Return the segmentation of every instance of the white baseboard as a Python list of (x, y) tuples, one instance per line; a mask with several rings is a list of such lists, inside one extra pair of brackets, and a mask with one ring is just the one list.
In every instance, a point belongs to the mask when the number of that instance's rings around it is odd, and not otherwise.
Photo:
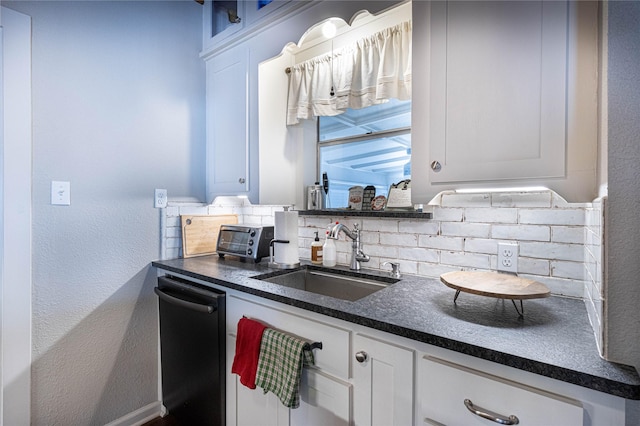
[(104, 426), (139, 426), (157, 417), (160, 417), (162, 412), (162, 406), (159, 400), (141, 408), (109, 423)]

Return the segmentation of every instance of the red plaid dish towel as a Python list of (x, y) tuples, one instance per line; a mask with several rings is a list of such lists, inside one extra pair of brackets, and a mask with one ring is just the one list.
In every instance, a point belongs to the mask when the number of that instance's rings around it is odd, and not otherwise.
[(263, 334), (256, 378), (256, 385), (263, 388), (264, 393), (273, 392), (287, 408), (298, 408), (300, 403), (299, 389), (302, 370), (303, 366), (314, 365), (313, 353), (308, 343), (295, 337), (267, 327)]
[(257, 321), (243, 317), (239, 321), (237, 327), (236, 349), (231, 372), (240, 376), (240, 382), (247, 387), (251, 389), (255, 389), (256, 385), (255, 381), (262, 338), (264, 330), (267, 329), (265, 325)]

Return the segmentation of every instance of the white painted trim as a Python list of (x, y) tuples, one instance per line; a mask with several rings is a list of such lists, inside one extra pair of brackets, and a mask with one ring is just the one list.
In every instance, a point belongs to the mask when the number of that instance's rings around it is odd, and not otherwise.
[(161, 405), (160, 401), (156, 401), (143, 407), (109, 423), (104, 426), (140, 426), (161, 415)]
[(32, 118), (31, 83), (31, 17), (7, 8), (2, 8), (1, 23), (3, 34), (2, 63), (3, 67), (2, 84), (2, 102), (12, 107), (2, 109), (3, 118), (2, 171), (2, 260), (2, 271), (1, 305), (2, 325), (0, 347), (1, 356), (2, 414), (0, 423), (6, 425), (30, 425), (31, 393), (31, 381), (32, 311), (31, 307), (32, 279)]

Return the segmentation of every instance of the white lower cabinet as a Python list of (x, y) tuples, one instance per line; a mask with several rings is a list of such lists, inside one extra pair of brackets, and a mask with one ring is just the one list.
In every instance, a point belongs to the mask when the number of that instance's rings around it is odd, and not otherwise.
[[(516, 423), (514, 415), (522, 426), (590, 426), (625, 425), (625, 399), (518, 370), (328, 317), (255, 297), (227, 292), (227, 424), (231, 426), (349, 426), (462, 425), (466, 426)], [(236, 324), (243, 315), (261, 320), (270, 326), (323, 344), (323, 348), (314, 350), (316, 366), (304, 369), (300, 389), (300, 408), (287, 409), (274, 394), (246, 388), (231, 371), (235, 350)]]
[(426, 355), (421, 361), (420, 370), (420, 380), (423, 385), (420, 395), (421, 411), (424, 425), (450, 425), (479, 426), (493, 424), (532, 426), (560, 426), (583, 425), (583, 408), (579, 402), (574, 400), (502, 378)]
[[(311, 315), (302, 315), (271, 306), (260, 301), (256, 301), (230, 295), (227, 300), (227, 424), (241, 426), (301, 426), (352, 425), (352, 385), (349, 381), (349, 354), (351, 330), (329, 324)], [(231, 373), (235, 349), (237, 323), (243, 315), (261, 321), (269, 326), (315, 342), (322, 342), (323, 348), (314, 350), (315, 367), (303, 368), (300, 387), (300, 406), (294, 410), (286, 408), (273, 393), (264, 394), (261, 388), (251, 390), (241, 384), (237, 375)]]
[(356, 425), (413, 425), (413, 403), (414, 351), (407, 348), (386, 343), (379, 340), (358, 334), (354, 336), (354, 357), (355, 361), (353, 370), (354, 390), (354, 419)]

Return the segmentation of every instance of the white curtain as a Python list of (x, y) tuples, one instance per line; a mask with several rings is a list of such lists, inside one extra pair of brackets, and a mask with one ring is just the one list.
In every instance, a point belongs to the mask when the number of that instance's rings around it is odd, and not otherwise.
[(287, 107), (287, 125), (297, 124), (302, 119), (307, 119), (317, 116), (334, 116), (342, 113), (348, 108), (357, 109), (385, 102), (391, 98), (406, 100), (411, 99), (411, 21), (407, 21), (374, 34), (330, 54), (317, 57), (292, 67), (289, 78), (289, 89)]

